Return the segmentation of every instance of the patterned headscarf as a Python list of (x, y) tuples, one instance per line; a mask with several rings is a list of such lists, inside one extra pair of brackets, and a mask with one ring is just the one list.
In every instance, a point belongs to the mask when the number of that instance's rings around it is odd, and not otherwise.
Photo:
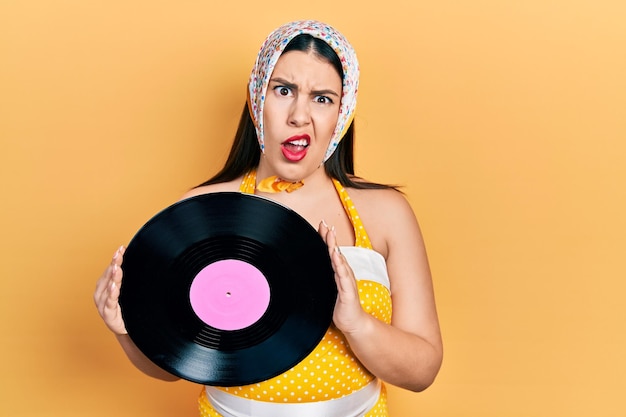
[(344, 36), (333, 28), (321, 22), (312, 20), (305, 20), (288, 23), (274, 30), (264, 42), (259, 52), (249, 80), (248, 90), (249, 110), (255, 125), (261, 151), (264, 152), (263, 112), (266, 94), (270, 77), (279, 58), (288, 43), (295, 37), (301, 34), (307, 34), (324, 41), (333, 49), (340, 59), (344, 74), (342, 82), (342, 96), (340, 102), (339, 118), (324, 159), (324, 162), (332, 155), (349, 126), (354, 116), (359, 79), (359, 67), (355, 51)]

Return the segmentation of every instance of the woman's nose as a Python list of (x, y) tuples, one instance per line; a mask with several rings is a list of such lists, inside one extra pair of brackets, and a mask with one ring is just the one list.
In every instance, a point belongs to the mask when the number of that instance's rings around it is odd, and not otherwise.
[(303, 97), (298, 97), (293, 103), (290, 111), (288, 123), (291, 125), (296, 127), (305, 125), (309, 123), (311, 119), (310, 109), (308, 100)]

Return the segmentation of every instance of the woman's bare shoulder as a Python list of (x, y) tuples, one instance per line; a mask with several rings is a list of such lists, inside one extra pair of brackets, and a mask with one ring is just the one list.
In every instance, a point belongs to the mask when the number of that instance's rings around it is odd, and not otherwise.
[(393, 188), (369, 189), (348, 188), (348, 192), (358, 211), (365, 211), (386, 212), (400, 210), (406, 210), (409, 206), (408, 202), (404, 195), (399, 191)]
[(418, 233), (417, 219), (405, 195), (393, 188), (383, 189), (361, 189), (349, 188), (348, 192), (375, 249), (387, 257), (391, 243), (399, 237), (408, 233), (413, 234)]
[(220, 192), (234, 192), (239, 191), (239, 187), (242, 179), (237, 179), (232, 181), (227, 182), (219, 183), (196, 187), (186, 192), (181, 198), (181, 200), (201, 195)]

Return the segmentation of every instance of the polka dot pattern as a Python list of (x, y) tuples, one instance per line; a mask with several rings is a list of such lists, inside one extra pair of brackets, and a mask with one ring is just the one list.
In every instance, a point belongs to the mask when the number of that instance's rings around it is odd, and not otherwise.
[(255, 384), (239, 387), (226, 387), (221, 389), (234, 395), (261, 401), (300, 402), (308, 402), (338, 398), (364, 387), (373, 377), (351, 354), (344, 337), (337, 329), (331, 327), (327, 331), (320, 343), (305, 359), (288, 371), (270, 380)]
[[(260, 383), (237, 387), (224, 387), (219, 389), (234, 395), (260, 401), (292, 403), (321, 401), (343, 397), (367, 385), (374, 377), (356, 358), (350, 349), (344, 335), (332, 325), (318, 345), (306, 358), (291, 369), (276, 377)], [(362, 308), (371, 315), (386, 323), (390, 323), (392, 312), (391, 298), (388, 289), (382, 284), (366, 280), (358, 280), (357, 284)], [(354, 225), (356, 246), (372, 248), (369, 238), (346, 190), (335, 180), (334, 183), (345, 209)], [(377, 404), (366, 415), (366, 417), (388, 417), (384, 386)], [(206, 398), (206, 394), (203, 389), (199, 401), (200, 414), (204, 417), (221, 417), (210, 405)], [(256, 177), (254, 172), (247, 175), (242, 182), (240, 192), (254, 193)]]
[(350, 197), (344, 187), (335, 179), (332, 180), (344, 207), (350, 219), (354, 229), (355, 241), (354, 246), (371, 249), (373, 248), (368, 235), (364, 227), (361, 219)]
[(253, 194), (255, 193), (256, 185), (256, 171), (254, 170), (246, 174), (242, 180), (239, 191), (243, 193), (249, 194)]
[[(346, 189), (335, 179), (333, 179), (334, 186), (342, 202), (344, 208), (352, 223), (354, 230), (355, 243), (354, 246), (370, 249), (373, 249), (371, 242), (360, 217)], [(256, 187), (256, 171), (254, 170), (245, 175), (241, 182), (239, 191), (243, 193), (254, 194)]]
[(361, 305), (364, 310), (378, 319), (388, 324), (391, 324), (392, 309), (391, 298), (389, 290), (381, 284), (376, 282), (365, 280), (358, 280), (357, 283)]

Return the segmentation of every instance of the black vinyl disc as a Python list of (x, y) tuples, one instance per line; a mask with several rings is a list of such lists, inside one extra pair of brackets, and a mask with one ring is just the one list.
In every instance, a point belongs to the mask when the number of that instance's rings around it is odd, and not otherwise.
[(207, 385), (224, 386), (240, 386), (267, 380), (288, 370), (307, 356), (322, 338), (331, 323), (337, 292), (327, 247), (315, 229), (294, 211), (265, 198), (236, 192), (224, 192), (203, 195), (182, 200), (158, 213), (137, 232), (127, 247), (122, 267), (124, 274), (119, 301), (128, 334), (140, 350), (157, 365), (180, 378)]

